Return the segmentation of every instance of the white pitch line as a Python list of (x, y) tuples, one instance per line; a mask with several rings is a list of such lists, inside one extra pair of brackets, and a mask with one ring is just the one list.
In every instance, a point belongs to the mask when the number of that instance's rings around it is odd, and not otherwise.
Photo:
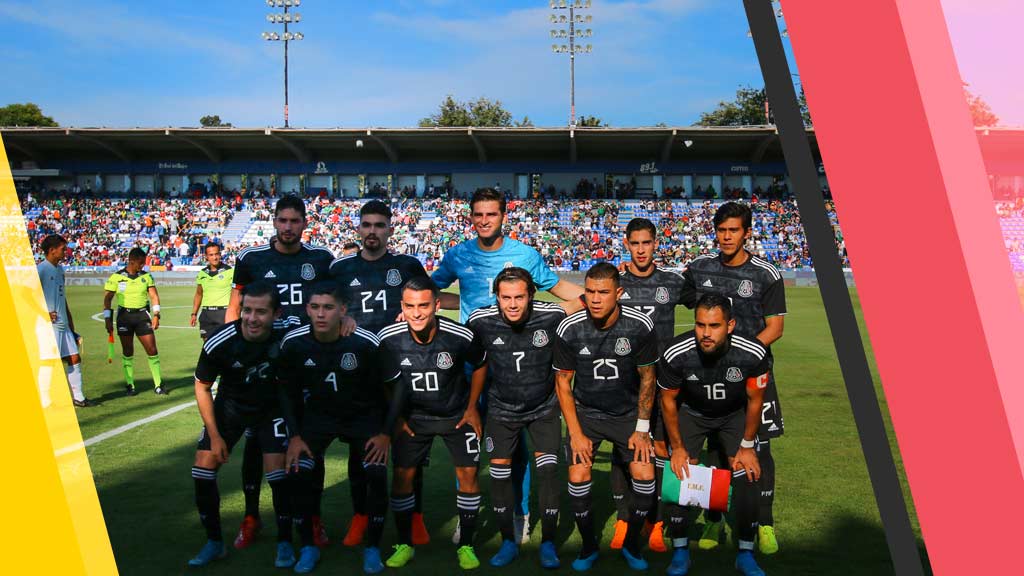
[(142, 419), (132, 422), (102, 433), (78, 443), (59, 449), (55, 451), (55, 456), (59, 457), (63, 455), (98, 443), (133, 429), (163, 418), (195, 405), (196, 401), (191, 401), (170, 408)]

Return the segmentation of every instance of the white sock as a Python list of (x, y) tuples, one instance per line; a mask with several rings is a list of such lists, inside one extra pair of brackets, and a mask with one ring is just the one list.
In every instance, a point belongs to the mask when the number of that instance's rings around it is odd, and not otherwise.
[(73, 399), (80, 402), (86, 400), (82, 388), (82, 376), (81, 363), (78, 364), (65, 366), (65, 370), (70, 387)]

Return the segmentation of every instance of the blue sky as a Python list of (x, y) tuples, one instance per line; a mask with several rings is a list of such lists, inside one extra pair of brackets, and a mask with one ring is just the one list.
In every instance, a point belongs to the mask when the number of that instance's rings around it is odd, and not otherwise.
[[(44, 0), (0, 1), (0, 45), (9, 78), (0, 87), (0, 105), (31, 100), (65, 126), (195, 126), (204, 114), (215, 114), (237, 126), (277, 126), (282, 124), (282, 45), (261, 40), (259, 33), (276, 29), (264, 20), (270, 10), (262, 0), (139, 2)], [(365, 2), (306, 0), (301, 5), (303, 41), (290, 44), (290, 105), (292, 127), (408, 127), (433, 112), (448, 92), (460, 100), (484, 96), (500, 100), (517, 119), (527, 114), (536, 126), (565, 126), (568, 116), (568, 55), (551, 54), (547, 0), (514, 1), (388, 0)], [(740, 84), (763, 85), (741, 0), (594, 0), (594, 52), (576, 58), (576, 114), (597, 115), (614, 126), (689, 125), (721, 99), (730, 99)]]

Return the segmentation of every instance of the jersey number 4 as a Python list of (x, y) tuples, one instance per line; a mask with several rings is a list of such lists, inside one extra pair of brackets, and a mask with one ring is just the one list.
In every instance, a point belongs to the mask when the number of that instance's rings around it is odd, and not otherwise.
[(374, 296), (374, 292), (370, 291), (366, 291), (359, 293), (362, 297), (362, 312), (368, 314), (373, 312), (375, 308), (367, 306), (367, 302), (372, 299), (373, 300), (380, 301), (383, 305), (383, 309), (385, 312), (388, 308), (386, 291), (382, 290), (377, 292), (376, 296)]

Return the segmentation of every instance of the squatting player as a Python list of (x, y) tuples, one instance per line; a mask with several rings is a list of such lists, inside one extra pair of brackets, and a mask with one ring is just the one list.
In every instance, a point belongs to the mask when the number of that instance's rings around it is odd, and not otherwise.
[(116, 295), (118, 308), (116, 318), (116, 326), (122, 349), (122, 365), (126, 382), (127, 395), (135, 396), (133, 356), (134, 352), (134, 337), (137, 337), (146, 352), (156, 394), (163, 395), (168, 393), (162, 386), (160, 363), (155, 336), (160, 322), (160, 307), (159, 298), (152, 275), (142, 269), (147, 255), (140, 247), (130, 249), (127, 265), (110, 276), (104, 286), (103, 314), (107, 333), (113, 334), (114, 322), (111, 306)]
[[(696, 304), (694, 329), (672, 340), (659, 361), (658, 372), (664, 426), (671, 445), (671, 470), (683, 481), (689, 474), (689, 464), (696, 464), (706, 438), (715, 436), (733, 472), (731, 485), (739, 548), (735, 567), (746, 576), (764, 576), (752, 554), (758, 518), (758, 480), (761, 471), (756, 450), (756, 436), (761, 423), (762, 401), (768, 378), (768, 353), (757, 339), (734, 333), (737, 322), (732, 316), (732, 306), (725, 296), (706, 293)], [(688, 573), (690, 562), (687, 534), (689, 511), (677, 504), (665, 504), (674, 550), (668, 576), (682, 576)]]
[[(461, 529), (457, 552), (460, 568), (474, 569), (480, 565), (472, 544), (481, 497), (477, 480), (481, 427), (477, 404), (486, 375), (486, 352), (475, 342), (473, 333), (465, 326), (436, 315), (440, 305), (439, 289), (428, 277), (418, 276), (407, 280), (402, 293), (402, 310), (405, 320), (384, 329), (379, 333), (386, 375), (401, 370), (401, 377), (396, 383), (388, 418), (389, 425), (401, 417), (405, 423), (395, 432), (393, 450), (394, 466), (391, 502), (400, 540), (387, 564), (391, 568), (404, 567), (414, 556), (411, 537), (411, 518), (416, 498), (413, 492), (413, 480), (418, 466), (429, 452), (436, 436), (443, 439), (452, 457), (458, 482), (457, 505)], [(473, 368), (471, 383), (467, 383), (464, 366), (468, 363)]]
[[(383, 382), (398, 378), (397, 370), (383, 379), (377, 336), (360, 327), (349, 337), (341, 337), (339, 330), (348, 302), (345, 292), (333, 281), (316, 284), (308, 293), (307, 312), (311, 324), (292, 330), (284, 337), (276, 366), (279, 381), (283, 388), (282, 407), (291, 435), (287, 455), (287, 469), (299, 471), (294, 486), (302, 548), (294, 571), (308, 574), (319, 560), (319, 548), (314, 545), (312, 519), (318, 506), (312, 473), (316, 459), (323, 459), (329, 445), (336, 439), (348, 444), (349, 467), (365, 468), (366, 510), (368, 514), (368, 545), (365, 549), (363, 567), (366, 573), (375, 574), (384, 570), (379, 548), (387, 508), (388, 494), (386, 461), (392, 432), (384, 427), (388, 405)], [(296, 417), (295, 406), (303, 404), (303, 390), (309, 390), (301, 422)]]
[(578, 570), (588, 570), (598, 558), (598, 540), (591, 511), (591, 467), (602, 440), (611, 442), (620, 461), (629, 462), (632, 480), (631, 511), (622, 553), (632, 569), (645, 570), (648, 564), (641, 556), (640, 540), (643, 524), (655, 506), (655, 468), (651, 460), (653, 450), (649, 432), (656, 385), (655, 366), (658, 356), (657, 334), (650, 318), (632, 308), (618, 305), (622, 290), (617, 269), (611, 263), (601, 262), (589, 269), (585, 278), (585, 310), (570, 315), (558, 326), (554, 357), (556, 390), (569, 435), (565, 450), (569, 466), (569, 486), (570, 502), (582, 540), (582, 548), (572, 567)]
[(486, 450), (490, 454), (491, 502), (503, 540), (500, 551), (489, 561), (493, 567), (509, 565), (518, 556), (519, 542), (515, 538), (513, 511), (515, 504), (515, 489), (512, 478), (512, 456), (516, 453), (522, 432), (529, 433), (539, 479), (539, 507), (542, 513), (542, 543), (540, 549), (540, 561), (543, 568), (557, 568), (559, 564), (555, 542), (559, 510), (558, 453), (561, 443), (561, 419), (554, 387), (554, 373), (552, 367), (555, 331), (567, 314), (559, 304), (534, 301), (536, 287), (529, 273), (522, 268), (512, 267), (501, 271), (493, 281), (497, 304), (479, 309), (470, 315), (467, 325), (487, 352), (490, 385), (487, 390)]
[(65, 258), (67, 242), (61, 235), (48, 235), (43, 240), (40, 247), (45, 258), (36, 266), (56, 340), (59, 356), (66, 363), (65, 371), (71, 392), (74, 407), (94, 407), (94, 402), (85, 397), (83, 390), (81, 360), (73, 318), (66, 301), (64, 271), (61, 263)]
[(196, 282), (196, 291), (193, 299), (192, 312), (190, 318), (190, 326), (195, 327), (198, 323), (200, 330), (200, 336), (204, 341), (218, 328), (225, 323), (226, 314), (231, 295), (234, 273), (234, 268), (222, 262), (222, 253), (220, 245), (210, 242), (204, 247), (204, 253), (208, 266), (199, 271)]

